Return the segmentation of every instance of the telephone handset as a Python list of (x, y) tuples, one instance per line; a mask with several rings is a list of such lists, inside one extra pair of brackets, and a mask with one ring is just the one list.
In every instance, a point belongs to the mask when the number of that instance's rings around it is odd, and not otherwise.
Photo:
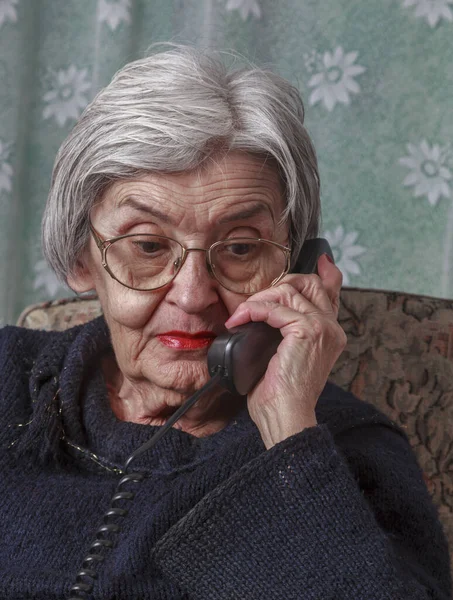
[[(216, 338), (209, 349), (207, 358), (209, 372), (212, 377), (219, 372), (221, 376), (219, 383), (233, 393), (242, 395), (246, 395), (258, 382), (264, 374), (270, 360), (275, 353), (282, 339), (280, 331), (263, 322), (254, 322), (233, 328)], [(314, 238), (305, 242), (292, 271), (298, 273), (311, 273), (316, 272), (318, 258), (326, 252), (333, 260), (333, 256), (329, 243), (324, 238)]]

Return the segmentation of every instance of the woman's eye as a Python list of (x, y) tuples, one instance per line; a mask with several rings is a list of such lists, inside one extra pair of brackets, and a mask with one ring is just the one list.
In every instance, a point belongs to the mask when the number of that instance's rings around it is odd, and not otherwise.
[(134, 241), (134, 244), (138, 249), (147, 254), (153, 254), (163, 250), (163, 243), (156, 241)]
[(233, 244), (229, 245), (229, 251), (233, 254), (242, 256), (245, 255), (251, 251), (251, 244), (241, 243), (236, 243), (238, 244)]
[(259, 245), (255, 243), (245, 242), (239, 242), (235, 243), (230, 243), (225, 245), (224, 250), (226, 255), (232, 258), (249, 257), (255, 255), (259, 247)]

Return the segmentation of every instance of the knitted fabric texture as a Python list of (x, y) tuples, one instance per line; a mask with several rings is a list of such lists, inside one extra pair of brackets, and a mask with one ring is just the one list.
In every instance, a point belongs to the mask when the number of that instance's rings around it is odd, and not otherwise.
[[(173, 428), (133, 465), (146, 475), (141, 484), (133, 484), (136, 495), (122, 524), (115, 548), (106, 551), (91, 598), (102, 600), (231, 600), (235, 599), (446, 600), (452, 595), (447, 544), (417, 464), (403, 432), (375, 409), (328, 383), (317, 404), (318, 426), (307, 429), (267, 450), (245, 407), (222, 431), (202, 439)], [(160, 428), (119, 421), (111, 411), (100, 366), (101, 357), (112, 351), (106, 322), (101, 318), (65, 332), (44, 332), (8, 327), (0, 332), (0, 478), (0, 598), (7, 600), (61, 600), (67, 596), (119, 479), (125, 459)]]

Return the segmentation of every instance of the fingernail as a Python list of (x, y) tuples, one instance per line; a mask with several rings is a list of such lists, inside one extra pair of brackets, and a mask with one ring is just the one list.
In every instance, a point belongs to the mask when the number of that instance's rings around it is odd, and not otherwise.
[(331, 264), (335, 264), (333, 259), (329, 254), (325, 253), (324, 255)]

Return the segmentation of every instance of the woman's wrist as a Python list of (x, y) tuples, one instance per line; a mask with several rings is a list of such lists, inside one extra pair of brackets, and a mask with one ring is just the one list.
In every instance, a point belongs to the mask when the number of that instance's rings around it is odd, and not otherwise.
[(258, 427), (264, 444), (267, 450), (268, 450), (278, 443), (288, 438), (301, 432), (305, 429), (316, 426), (317, 422), (316, 415), (314, 414), (309, 416), (305, 416), (301, 418), (293, 418), (290, 422), (282, 423), (277, 420), (270, 425), (268, 424)]

